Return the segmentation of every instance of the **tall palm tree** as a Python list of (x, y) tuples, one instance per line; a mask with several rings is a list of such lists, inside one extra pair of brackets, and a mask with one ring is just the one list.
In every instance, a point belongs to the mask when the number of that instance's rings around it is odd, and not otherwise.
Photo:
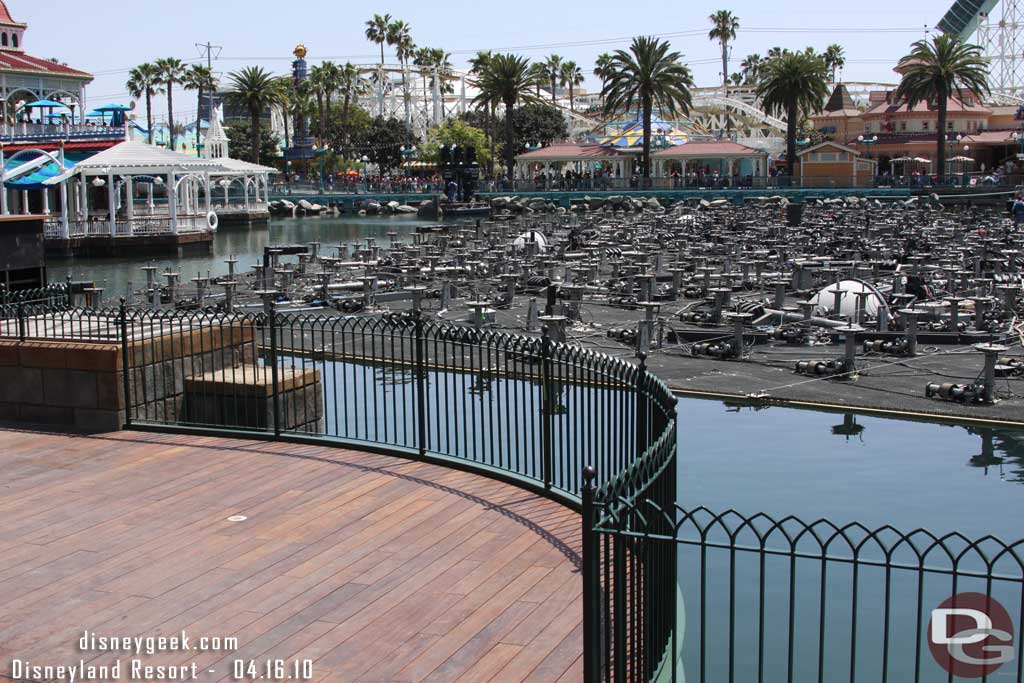
[(822, 55), (827, 67), (831, 72), (831, 80), (834, 84), (836, 81), (837, 70), (842, 69), (845, 65), (845, 57), (844, 48), (838, 44), (830, 44)]
[(318, 137), (322, 145), (326, 131), (324, 97), (327, 84), (328, 75), (325, 71), (322, 65), (315, 65), (310, 68), (306, 82), (310, 91), (316, 97), (318, 120)]
[[(200, 138), (202, 115), (202, 107), (204, 94), (209, 95), (217, 88), (217, 80), (211, 68), (200, 64), (193, 64), (184, 74), (183, 86), (187, 89), (197, 91), (197, 112), (195, 138), (195, 146), (198, 155), (200, 144)], [(211, 105), (208, 116), (212, 117), (214, 113)]]
[(250, 115), (251, 132), (251, 155), (254, 163), (260, 163), (261, 118), (265, 109), (280, 103), (280, 88), (273, 75), (262, 67), (251, 66), (229, 74), (231, 89), (227, 96), (236, 104), (247, 109)]
[[(739, 27), (739, 19), (728, 10), (719, 10), (708, 17), (713, 26), (709, 34), (709, 40), (719, 40), (721, 49), (723, 96), (728, 97), (729, 72), (728, 67), (729, 43), (736, 39), (736, 32)], [(731, 132), (732, 120), (727, 106), (726, 111), (726, 119), (727, 133)]]
[(514, 179), (514, 161), (515, 157), (513, 111), (518, 103), (535, 101), (539, 99), (532, 94), (535, 81), (531, 74), (529, 59), (513, 54), (496, 54), (491, 57), (482, 72), (478, 81), (479, 94), (474, 101), (478, 104), (490, 105), (501, 101), (505, 108), (505, 156), (507, 172), (509, 180)]
[(545, 60), (544, 65), (547, 81), (551, 87), (551, 99), (553, 104), (556, 103), (556, 89), (560, 78), (563, 61), (561, 57), (556, 54), (552, 54)]
[(605, 82), (611, 73), (612, 55), (606, 53), (602, 53), (596, 58), (595, 62), (594, 75), (601, 79), (603, 88)]
[(161, 78), (165, 85), (166, 89), (168, 116), (168, 123), (170, 146), (171, 151), (176, 149), (176, 135), (174, 127), (173, 100), (173, 91), (174, 83), (182, 81), (185, 71), (185, 65), (180, 59), (172, 57), (157, 59), (154, 65), (159, 69)]
[(338, 78), (339, 90), (343, 98), (342, 119), (347, 123), (351, 102), (366, 92), (367, 85), (365, 79), (357, 68), (348, 61), (346, 64), (339, 68), (339, 74)]
[(761, 80), (758, 86), (757, 95), (766, 113), (787, 116), (787, 147), (786, 158), (790, 175), (794, 174), (796, 159), (796, 136), (802, 116), (820, 111), (828, 94), (827, 71), (824, 60), (812, 51), (796, 52), (783, 51), (780, 56), (770, 59), (763, 65)]
[(983, 57), (979, 46), (967, 43), (952, 34), (938, 34), (930, 41), (920, 40), (912, 44), (910, 53), (901, 60), (897, 69), (903, 76), (896, 92), (897, 98), (906, 99), (908, 109), (912, 109), (918, 102), (925, 102), (938, 113), (936, 158), (940, 174), (945, 172), (948, 101), (954, 94), (962, 100), (966, 91), (980, 97), (990, 92), (988, 81), (988, 65)]
[(745, 84), (756, 84), (760, 79), (760, 74), (764, 61), (759, 54), (753, 53), (744, 58), (740, 65), (743, 78)]
[(541, 98), (541, 89), (546, 86), (548, 79), (548, 71), (544, 62), (538, 62), (530, 65), (530, 79), (535, 88), (537, 98)]
[(154, 140), (152, 101), (153, 96), (162, 93), (162, 80), (160, 71), (154, 64), (144, 63), (133, 68), (129, 74), (129, 79), (126, 86), (131, 96), (136, 99), (144, 97), (146, 105), (147, 117), (148, 143), (152, 145)]
[(407, 78), (409, 60), (415, 55), (416, 46), (411, 36), (411, 27), (405, 21), (396, 21), (391, 25), (389, 35), (389, 43), (395, 47), (398, 60), (402, 67), (404, 118), (407, 129), (411, 126), (411, 95)]
[[(486, 101), (479, 101), (475, 104), (483, 109), (485, 118), (485, 126), (490, 145), (489, 173), (493, 178), (496, 152), (496, 108), (500, 102), (493, 99)], [(469, 60), (470, 66), (470, 73), (478, 80), (489, 67), (493, 57), (491, 50), (478, 51), (476, 55)]]
[(564, 87), (568, 87), (569, 91), (570, 105), (570, 110), (574, 112), (574, 91), (575, 87), (580, 85), (585, 81), (581, 70), (575, 62), (570, 60), (565, 62), (561, 65), (560, 78), (560, 84)]
[(368, 40), (379, 44), (381, 55), (381, 64), (383, 67), (384, 61), (384, 45), (388, 40), (389, 30), (392, 23), (392, 17), (389, 13), (382, 16), (378, 14), (374, 14), (373, 18), (365, 22), (366, 27), (365, 31), (365, 35)]
[(612, 72), (602, 93), (606, 115), (615, 116), (639, 108), (642, 113), (644, 139), (642, 158), (643, 174), (646, 179), (650, 176), (651, 118), (655, 106), (665, 115), (672, 116), (689, 113), (692, 100), (690, 90), (693, 86), (692, 74), (687, 66), (681, 63), (681, 53), (671, 50), (670, 43), (650, 37), (638, 37), (633, 39), (629, 52), (617, 49), (612, 58)]

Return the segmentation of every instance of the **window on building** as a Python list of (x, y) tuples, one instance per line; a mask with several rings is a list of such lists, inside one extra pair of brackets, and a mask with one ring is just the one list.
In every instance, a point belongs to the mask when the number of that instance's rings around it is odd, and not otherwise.
[(947, 125), (947, 130), (949, 131), (953, 131), (954, 129), (954, 122), (950, 121)]
[(907, 130), (907, 122), (905, 121), (901, 121), (900, 124), (900, 131), (902, 132), (906, 132)]
[(6, 33), (2, 33), (4, 34), (0, 34), (0, 46), (7, 47), (8, 45), (8, 34)]
[(15, 48), (19, 47), (18, 46), (18, 35), (16, 34), (12, 34), (12, 46)]
[(923, 121), (922, 124), (922, 131), (928, 131), (929, 129), (929, 122), (927, 121)]

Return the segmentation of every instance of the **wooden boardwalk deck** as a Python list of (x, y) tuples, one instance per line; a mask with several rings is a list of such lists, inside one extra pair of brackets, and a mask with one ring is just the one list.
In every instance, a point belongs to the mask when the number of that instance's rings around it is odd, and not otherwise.
[[(233, 681), (233, 660), (284, 660), (289, 675), (294, 660), (312, 659), (313, 680), (329, 682), (564, 682), (581, 680), (582, 620), (578, 516), (565, 508), (510, 486), (465, 473), (392, 458), (325, 447), (128, 432), (86, 437), (0, 430), (0, 679), (11, 678), (14, 657), (38, 665), (110, 664), (197, 665), (198, 681)], [(105, 636), (142, 637), (188, 633), (192, 650), (135, 655), (78, 650), (83, 629)], [(235, 651), (197, 651), (200, 637), (237, 637)]]

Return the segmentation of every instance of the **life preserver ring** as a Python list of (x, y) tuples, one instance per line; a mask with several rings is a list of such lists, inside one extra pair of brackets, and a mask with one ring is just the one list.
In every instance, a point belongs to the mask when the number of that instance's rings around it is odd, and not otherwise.
[(219, 217), (215, 212), (211, 211), (206, 215), (208, 226), (212, 231), (216, 231), (218, 227), (219, 223)]

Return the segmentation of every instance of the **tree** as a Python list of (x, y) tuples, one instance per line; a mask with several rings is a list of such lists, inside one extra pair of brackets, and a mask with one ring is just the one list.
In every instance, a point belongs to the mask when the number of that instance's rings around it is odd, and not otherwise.
[(580, 68), (575, 62), (570, 60), (565, 62), (561, 65), (560, 78), (560, 82), (563, 87), (568, 87), (570, 100), (570, 110), (574, 112), (574, 91), (575, 87), (581, 85), (584, 81), (584, 77)]
[(965, 90), (977, 96), (989, 94), (988, 67), (979, 46), (967, 43), (952, 34), (940, 34), (933, 37), (931, 41), (920, 40), (912, 44), (910, 53), (901, 60), (897, 69), (903, 75), (896, 92), (897, 98), (907, 100), (908, 111), (921, 101), (938, 112), (936, 157), (939, 173), (945, 173), (946, 149), (946, 138), (949, 99), (956, 93), (958, 99), (963, 99)]
[(237, 105), (246, 108), (250, 115), (250, 154), (253, 163), (259, 163), (261, 152), (261, 116), (267, 108), (278, 104), (280, 96), (280, 89), (271, 73), (263, 68), (251, 66), (229, 74), (231, 89), (227, 96)]
[(317, 104), (318, 124), (318, 137), (321, 143), (326, 135), (325, 104), (324, 97), (326, 86), (328, 76), (321, 65), (315, 65), (310, 68), (306, 82), (310, 92), (315, 96)]
[[(497, 153), (496, 109), (499, 103), (493, 100), (486, 102), (478, 102), (477, 106), (481, 108), (484, 114), (483, 129), (489, 138), (490, 146), (488, 157), (488, 174), (493, 177), (495, 160)], [(478, 51), (475, 57), (470, 59), (470, 72), (473, 77), (478, 78), (488, 66), (492, 58), (493, 54), (489, 51)], [(466, 114), (474, 113), (467, 110)], [(467, 121), (472, 125), (472, 121)]]
[(744, 58), (740, 65), (744, 83), (748, 85), (756, 85), (759, 80), (764, 61), (759, 54), (753, 53)]
[(408, 128), (412, 125), (411, 110), (411, 95), (408, 80), (408, 64), (415, 54), (416, 46), (411, 36), (411, 28), (405, 21), (396, 21), (391, 25), (389, 33), (389, 41), (396, 49), (396, 55), (402, 67), (403, 99), (405, 114), (405, 123)]
[(519, 102), (529, 102), (535, 100), (531, 90), (534, 84), (531, 74), (529, 61), (525, 58), (514, 54), (497, 54), (492, 56), (482, 72), (478, 81), (479, 94), (474, 102), (486, 104), (499, 101), (505, 106), (505, 157), (509, 181), (514, 178), (514, 134), (512, 117), (514, 109)]
[[(728, 65), (729, 43), (736, 39), (736, 32), (739, 27), (739, 19), (727, 10), (720, 10), (709, 16), (713, 27), (709, 33), (709, 40), (718, 40), (721, 47), (723, 96), (728, 98), (728, 90), (729, 76)], [(726, 107), (726, 119), (727, 133), (731, 131), (732, 122), (728, 107)]]
[(268, 129), (260, 128), (258, 136), (258, 154), (254, 156), (251, 146), (254, 137), (252, 133), (252, 123), (244, 121), (236, 121), (228, 124), (225, 128), (225, 133), (228, 138), (228, 143), (234, 157), (243, 161), (259, 164), (261, 159), (269, 159), (275, 157), (278, 153), (278, 141)]
[(556, 92), (558, 81), (561, 75), (562, 62), (562, 58), (555, 54), (551, 54), (544, 63), (546, 82), (550, 84), (551, 88), (551, 98), (552, 104), (556, 104)]
[(339, 90), (343, 98), (342, 118), (343, 122), (348, 120), (351, 103), (367, 91), (367, 86), (366, 80), (355, 66), (348, 62), (339, 69), (338, 82)]
[(464, 148), (471, 146), (475, 148), (478, 161), (482, 166), (486, 166), (491, 160), (487, 136), (483, 130), (472, 126), (459, 118), (449, 119), (439, 126), (432, 129), (428, 135), (428, 138), (420, 148), (420, 157), (425, 160), (438, 161), (440, 157), (439, 152), (440, 145), (457, 145)]
[(844, 48), (838, 44), (830, 44), (822, 55), (825, 62), (826, 66), (831, 72), (831, 80), (834, 84), (836, 81), (837, 70), (842, 69), (845, 65), (845, 59)]
[[(182, 83), (186, 90), (197, 90), (197, 106), (195, 140), (195, 146), (198, 154), (200, 143), (202, 105), (204, 94), (209, 94), (217, 88), (217, 80), (211, 68), (203, 65), (193, 64), (185, 73)], [(211, 105), (208, 116), (212, 117), (214, 113)]]
[(409, 141), (413, 144), (418, 144), (418, 139), (407, 130), (403, 123), (393, 118), (375, 117), (367, 129), (360, 131), (354, 138), (353, 150), (358, 154), (367, 156), (371, 162), (377, 165), (381, 174), (385, 174), (398, 167), (403, 163), (404, 159), (400, 148)]
[(547, 104), (538, 101), (522, 105), (512, 114), (515, 145), (515, 153), (523, 152), (529, 144), (549, 145), (557, 141), (564, 140), (569, 133), (565, 118), (560, 111)]
[(592, 72), (602, 81), (602, 90), (612, 71), (612, 55), (607, 53), (603, 53), (596, 58), (594, 71)]
[(167, 100), (169, 137), (171, 150), (176, 150), (176, 136), (174, 130), (173, 99), (173, 86), (176, 81), (181, 81), (185, 72), (185, 65), (180, 59), (172, 57), (158, 59), (154, 64), (159, 69), (161, 80), (165, 83)]
[(681, 54), (670, 50), (670, 43), (650, 37), (638, 37), (633, 39), (629, 52), (617, 49), (613, 56), (613, 71), (602, 93), (605, 103), (605, 113), (609, 116), (621, 115), (637, 108), (641, 109), (644, 135), (642, 158), (643, 176), (650, 178), (651, 121), (653, 109), (657, 107), (665, 115), (688, 114), (692, 102), (690, 90), (694, 85), (690, 69), (681, 62)]
[(757, 95), (767, 113), (787, 116), (787, 164), (790, 175), (795, 172), (797, 131), (802, 116), (819, 111), (828, 95), (827, 72), (824, 60), (812, 50), (801, 52), (784, 51), (778, 56), (770, 59), (763, 65), (761, 81), (758, 86)]
[(531, 63), (529, 70), (529, 78), (536, 91), (536, 97), (541, 98), (541, 89), (547, 85), (547, 70), (545, 64), (541, 62)]
[(382, 16), (378, 14), (374, 14), (373, 18), (365, 22), (366, 27), (365, 31), (365, 35), (368, 40), (379, 44), (381, 56), (381, 67), (384, 63), (384, 44), (388, 41), (389, 31), (392, 21), (392, 17), (389, 13)]
[(148, 143), (152, 145), (154, 141), (152, 102), (153, 96), (162, 93), (162, 80), (160, 71), (154, 64), (145, 63), (133, 68), (129, 74), (129, 79), (126, 85), (131, 96), (136, 99), (144, 96), (146, 105), (147, 117)]

